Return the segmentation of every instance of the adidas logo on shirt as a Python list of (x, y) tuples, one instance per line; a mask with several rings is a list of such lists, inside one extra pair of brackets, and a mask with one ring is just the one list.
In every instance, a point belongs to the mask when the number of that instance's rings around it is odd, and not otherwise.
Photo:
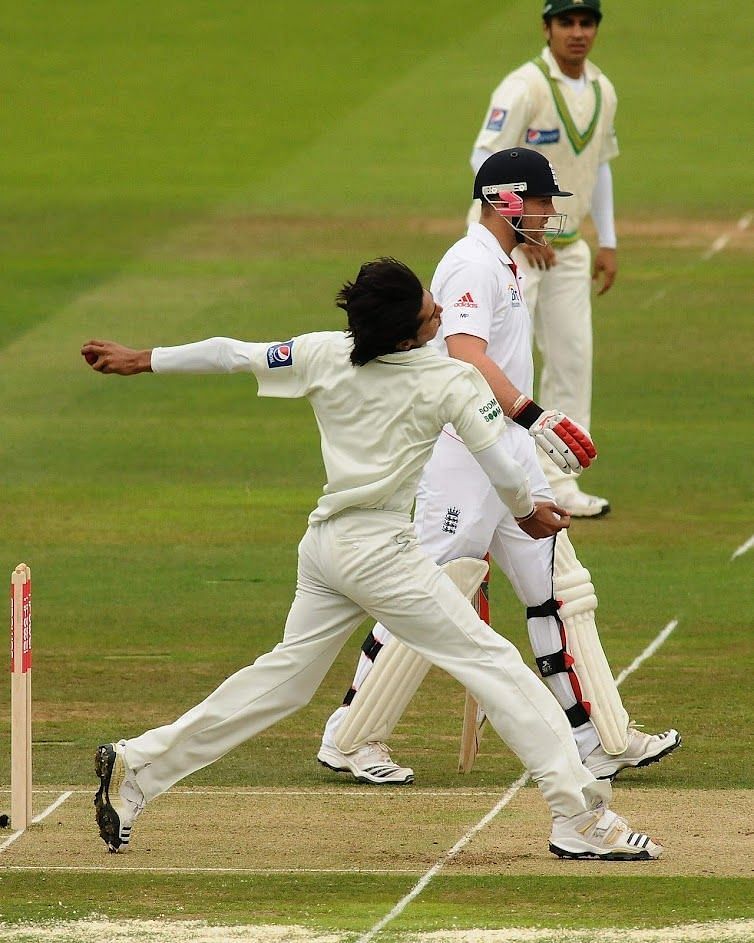
[(477, 308), (478, 304), (474, 301), (472, 296), (470, 292), (467, 292), (458, 299), (452, 307), (473, 308)]

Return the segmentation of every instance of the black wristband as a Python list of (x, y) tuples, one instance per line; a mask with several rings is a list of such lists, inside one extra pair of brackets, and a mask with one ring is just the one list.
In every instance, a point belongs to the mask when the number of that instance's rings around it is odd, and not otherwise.
[(516, 423), (528, 430), (531, 426), (542, 414), (545, 411), (538, 405), (534, 401), (530, 400), (516, 415), (511, 417)]
[(533, 506), (531, 511), (526, 515), (522, 517), (515, 517), (516, 522), (520, 524), (521, 523), (525, 522), (534, 517), (537, 511), (537, 507), (536, 502)]

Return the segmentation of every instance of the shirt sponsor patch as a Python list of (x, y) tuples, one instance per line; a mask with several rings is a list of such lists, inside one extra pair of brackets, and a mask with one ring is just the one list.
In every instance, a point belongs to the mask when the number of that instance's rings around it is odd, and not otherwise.
[(499, 108), (493, 107), (490, 112), (487, 124), (486, 125), (486, 130), (491, 131), (501, 131), (507, 116), (507, 110)]
[(267, 349), (267, 357), (268, 365), (270, 369), (278, 367), (292, 367), (293, 359), (292, 351), (293, 347), (293, 340), (272, 345)]
[(483, 416), (485, 422), (492, 422), (499, 416), (502, 414), (502, 410), (495, 398), (494, 398), (483, 406), (479, 408), (479, 413)]
[(560, 129), (556, 128), (550, 130), (529, 128), (526, 133), (526, 143), (532, 145), (552, 144), (557, 143), (560, 139)]
[(512, 307), (520, 307), (522, 302), (520, 293), (518, 289), (512, 285), (509, 285), (510, 297)]
[(477, 308), (478, 304), (474, 300), (470, 292), (466, 292), (454, 303), (453, 307), (468, 308)]

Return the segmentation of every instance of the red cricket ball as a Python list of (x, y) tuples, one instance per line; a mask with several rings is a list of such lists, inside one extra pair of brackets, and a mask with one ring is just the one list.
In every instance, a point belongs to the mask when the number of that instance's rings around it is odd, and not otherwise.
[(89, 351), (84, 354), (86, 360), (88, 364), (93, 365), (97, 361), (98, 357), (96, 353)]

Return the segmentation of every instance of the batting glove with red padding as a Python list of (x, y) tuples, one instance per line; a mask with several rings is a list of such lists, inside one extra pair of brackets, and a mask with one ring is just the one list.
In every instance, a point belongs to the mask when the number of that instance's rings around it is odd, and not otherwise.
[(516, 401), (511, 412), (511, 417), (515, 422), (528, 430), (529, 434), (533, 436), (537, 445), (566, 473), (577, 472), (588, 467), (596, 457), (596, 449), (587, 432), (561, 412), (556, 410), (544, 410), (530, 399), (522, 395)]

